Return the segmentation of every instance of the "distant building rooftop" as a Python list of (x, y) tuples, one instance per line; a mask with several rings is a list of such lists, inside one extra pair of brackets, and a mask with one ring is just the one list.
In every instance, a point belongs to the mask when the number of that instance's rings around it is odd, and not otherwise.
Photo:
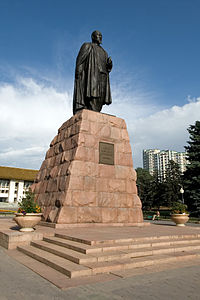
[(26, 169), (19, 168), (9, 167), (0, 166), (0, 178), (3, 179), (10, 179), (21, 180), (30, 181), (34, 181), (38, 172), (38, 170)]

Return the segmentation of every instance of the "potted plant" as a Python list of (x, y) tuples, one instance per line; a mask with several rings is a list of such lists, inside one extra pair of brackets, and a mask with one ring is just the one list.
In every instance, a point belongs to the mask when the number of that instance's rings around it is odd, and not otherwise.
[(176, 223), (176, 226), (185, 226), (185, 224), (189, 219), (189, 215), (187, 211), (187, 205), (184, 204), (179, 202), (175, 202), (172, 207), (172, 212), (171, 217), (172, 221)]
[(29, 189), (30, 190), (25, 192), (25, 195), (18, 204), (19, 206), (17, 213), (15, 215), (14, 220), (20, 227), (20, 231), (25, 232), (29, 232), (34, 231), (34, 227), (40, 222), (42, 214), (41, 209), (37, 204), (34, 199), (35, 196), (33, 192)]

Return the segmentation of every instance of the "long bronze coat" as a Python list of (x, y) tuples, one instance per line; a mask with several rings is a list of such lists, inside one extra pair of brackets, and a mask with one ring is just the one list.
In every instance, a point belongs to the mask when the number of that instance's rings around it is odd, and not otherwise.
[(111, 95), (109, 77), (109, 73), (112, 67), (108, 66), (108, 57), (107, 53), (101, 46), (94, 43), (84, 43), (81, 48), (77, 57), (76, 63), (75, 78), (74, 88), (73, 105), (73, 111), (74, 115), (79, 109), (88, 108), (88, 104), (91, 99), (98, 98), (102, 103), (102, 105), (107, 104), (107, 105), (111, 104), (112, 100)]

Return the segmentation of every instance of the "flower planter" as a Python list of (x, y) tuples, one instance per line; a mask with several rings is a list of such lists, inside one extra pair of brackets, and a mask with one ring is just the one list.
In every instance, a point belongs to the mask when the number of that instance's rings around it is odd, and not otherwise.
[(34, 231), (34, 227), (39, 223), (41, 219), (42, 213), (28, 213), (24, 215), (25, 214), (19, 213), (14, 214), (16, 215), (13, 219), (20, 227), (20, 231), (23, 232), (30, 232)]
[(189, 219), (189, 214), (172, 214), (171, 217), (172, 221), (176, 223), (176, 226), (185, 226), (185, 224)]

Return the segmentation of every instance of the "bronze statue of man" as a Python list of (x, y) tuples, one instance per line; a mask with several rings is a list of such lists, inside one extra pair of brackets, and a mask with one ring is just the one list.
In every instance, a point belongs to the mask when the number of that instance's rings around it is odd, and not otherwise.
[(101, 47), (102, 39), (102, 34), (98, 31), (94, 31), (91, 36), (92, 40), (92, 43), (84, 43), (81, 48), (78, 55), (76, 60), (75, 81), (74, 85), (73, 108), (73, 114), (82, 109), (87, 109), (99, 112), (101, 111), (103, 105), (105, 104), (109, 105), (112, 101), (110, 87), (109, 77), (109, 73), (112, 68), (112, 61), (105, 50)]

